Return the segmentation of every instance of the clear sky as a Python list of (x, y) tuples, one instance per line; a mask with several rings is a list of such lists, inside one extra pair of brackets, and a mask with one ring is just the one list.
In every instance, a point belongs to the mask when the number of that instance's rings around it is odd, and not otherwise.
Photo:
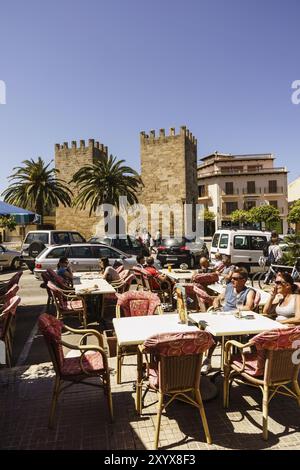
[(1, 162), (0, 191), (7, 186), (7, 175), (25, 159), (42, 156), (47, 162), (54, 157), (54, 144), (74, 140), (94, 138), (108, 146), (110, 153), (126, 160), (129, 165), (139, 170), (139, 131), (175, 127), (177, 132), (180, 125), (186, 125), (198, 139), (198, 157), (216, 151), (230, 153), (275, 153), (277, 166), (287, 166), (290, 171), (289, 181), (300, 175), (300, 105), (291, 104), (292, 82), (300, 78), (300, 0), (36, 0), (2, 0), (0, 6), (0, 79), (6, 83), (6, 105), (0, 105), (0, 154)]

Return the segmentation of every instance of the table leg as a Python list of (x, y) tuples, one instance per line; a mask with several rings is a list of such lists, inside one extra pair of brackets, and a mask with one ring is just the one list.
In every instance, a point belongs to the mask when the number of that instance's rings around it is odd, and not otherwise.
[(143, 357), (142, 353), (141, 353), (138, 348), (137, 355), (137, 374), (136, 393), (136, 409), (138, 414), (140, 415), (142, 411), (141, 408), (141, 403), (142, 383), (142, 373), (143, 361)]

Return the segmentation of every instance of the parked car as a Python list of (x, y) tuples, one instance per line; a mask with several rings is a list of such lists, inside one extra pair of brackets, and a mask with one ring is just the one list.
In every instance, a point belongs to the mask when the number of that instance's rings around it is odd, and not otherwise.
[(56, 246), (51, 246), (45, 249), (39, 254), (35, 260), (35, 264), (34, 273), (37, 278), (41, 279), (41, 273), (45, 271), (49, 268), (56, 269), (59, 258), (63, 257), (67, 257), (69, 260), (73, 271), (95, 271), (99, 270), (99, 258), (108, 256), (111, 266), (117, 261), (123, 264), (125, 269), (130, 269), (136, 265), (136, 258), (121, 251), (103, 244), (91, 244), (85, 243), (83, 244), (75, 244)]
[(255, 230), (244, 230), (240, 229), (234, 230), (227, 230), (224, 229), (216, 231), (213, 237), (210, 254), (213, 261), (216, 252), (220, 252), (222, 254), (230, 255), (232, 264), (246, 268), (250, 272), (254, 272), (260, 269), (259, 266), (259, 258), (263, 256), (263, 251), (271, 236), (270, 232)]
[(147, 246), (140, 241), (134, 237), (127, 234), (125, 238), (120, 238), (117, 236), (95, 236), (88, 240), (88, 243), (103, 243), (120, 250), (126, 253), (134, 255), (139, 255), (141, 254), (145, 256), (149, 256), (150, 252)]
[(188, 265), (190, 268), (194, 268), (198, 264), (201, 257), (203, 256), (207, 256), (208, 252), (205, 243), (202, 241), (193, 242), (185, 238), (168, 238), (166, 239), (162, 239), (161, 244), (157, 248), (157, 258), (163, 266), (170, 263), (176, 267), (183, 263)]
[(29, 231), (26, 236), (23, 242), (21, 250), (21, 259), (28, 267), (32, 272), (35, 266), (35, 260), (38, 255), (47, 247), (51, 245), (73, 244), (78, 243), (84, 243), (85, 239), (80, 233), (76, 231), (56, 230), (38, 230), (34, 231)]
[(21, 252), (16, 250), (13, 250), (9, 249), (2, 245), (0, 245), (0, 269), (4, 268), (19, 269), (22, 263), (21, 260)]

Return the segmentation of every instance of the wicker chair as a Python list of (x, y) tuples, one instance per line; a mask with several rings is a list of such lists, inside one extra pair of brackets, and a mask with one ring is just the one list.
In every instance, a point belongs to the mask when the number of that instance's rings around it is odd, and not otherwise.
[[(52, 398), (51, 407), (48, 426), (52, 428), (53, 424), (56, 406), (59, 395), (64, 389), (74, 384), (82, 383), (88, 385), (103, 387), (107, 401), (111, 420), (113, 419), (113, 408), (110, 381), (110, 376), (107, 357), (103, 347), (103, 337), (98, 331), (92, 330), (77, 330), (66, 326), (59, 320), (48, 314), (42, 314), (39, 319), (39, 328), (45, 339), (53, 364), (56, 375)], [(82, 335), (77, 345), (67, 343), (66, 341), (62, 340), (62, 331), (65, 330), (73, 334)], [(69, 358), (64, 356), (63, 350), (63, 346), (79, 352), (78, 356)], [(93, 336), (97, 339), (97, 344), (84, 344), (89, 336)], [(100, 383), (90, 382), (87, 379), (97, 377), (100, 379)]]
[[(161, 307), (159, 297), (155, 294), (145, 291), (129, 291), (122, 294), (117, 294), (116, 317), (120, 318), (122, 312), (126, 317), (135, 316), (153, 315), (155, 312), (159, 314), (163, 314)], [(137, 346), (123, 347), (119, 347), (117, 344), (117, 383), (121, 384), (121, 370), (123, 358), (126, 356), (137, 354)]]
[[(154, 444), (154, 449), (158, 448), (161, 417), (163, 409), (176, 399), (179, 399), (198, 408), (202, 421), (207, 443), (211, 445), (211, 438), (202, 401), (200, 389), (201, 369), (203, 352), (210, 348), (214, 343), (213, 339), (210, 333), (200, 330), (195, 332), (183, 333), (158, 334), (147, 339), (139, 349), (140, 354), (150, 354), (152, 359), (149, 368), (149, 384), (147, 390), (151, 389), (157, 392), (158, 396), (158, 402), (157, 423)], [(140, 393), (140, 402), (137, 408), (142, 412), (142, 398)], [(164, 404), (164, 399), (165, 395), (170, 399)]]
[(143, 282), (144, 289), (152, 292), (158, 295), (162, 303), (172, 303), (172, 285), (168, 279), (162, 281), (148, 273), (146, 269), (141, 269), (142, 278)]
[(0, 297), (0, 308), (3, 308), (5, 304), (7, 304), (10, 299), (16, 296), (16, 295), (19, 290), (19, 288), (18, 284), (14, 284), (5, 294)]
[(55, 272), (55, 271), (50, 268), (49, 267), (46, 271), (47, 274), (52, 283), (54, 284), (61, 289), (74, 292), (74, 290), (72, 286), (63, 280), (64, 279)]
[[(263, 393), (263, 439), (268, 440), (268, 407), (270, 401), (276, 393), (286, 395), (295, 398), (300, 406), (300, 389), (298, 383), (298, 375), (300, 366), (297, 352), (295, 351), (300, 345), (300, 327), (294, 327), (290, 328), (273, 330), (261, 333), (250, 339), (246, 345), (233, 340), (227, 342), (225, 346), (224, 377), (224, 407), (229, 407), (229, 396), (230, 386), (234, 380), (239, 379), (239, 381), (253, 385), (261, 389)], [(240, 354), (232, 354), (232, 347), (240, 349)], [(252, 352), (245, 352), (245, 348), (252, 348)], [(288, 388), (289, 384), (293, 388)]]
[(86, 328), (87, 320), (87, 313), (86, 304), (84, 298), (77, 296), (71, 292), (67, 292), (60, 289), (49, 280), (47, 286), (51, 293), (55, 306), (56, 306), (57, 318), (61, 319), (72, 316), (78, 317), (84, 328)]
[(9, 368), (12, 364), (12, 351), (13, 341), (14, 323), (17, 306), (18, 306), (21, 300), (19, 296), (15, 296), (10, 298), (4, 306), (0, 314), (0, 338), (4, 343), (5, 345), (6, 363)]
[(11, 289), (16, 283), (18, 286), (21, 276), (23, 275), (23, 271), (20, 271), (16, 273), (7, 281), (1, 282), (0, 287), (0, 296), (4, 296), (9, 289)]

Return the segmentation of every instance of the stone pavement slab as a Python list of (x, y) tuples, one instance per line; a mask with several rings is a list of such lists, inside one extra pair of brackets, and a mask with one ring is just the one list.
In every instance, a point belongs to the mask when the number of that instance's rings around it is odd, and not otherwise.
[[(127, 357), (122, 368), (122, 385), (116, 385), (116, 376), (112, 374), (112, 387), (115, 422), (110, 424), (106, 403), (101, 389), (76, 384), (63, 392), (58, 403), (55, 427), (50, 431), (47, 426), (54, 375), (51, 362), (32, 366), (25, 366), (0, 370), (0, 390), (1, 396), (0, 419), (0, 449), (28, 449), (35, 450), (48, 449), (149, 450), (153, 449), (153, 445), (156, 417), (155, 393), (148, 392), (145, 402), (146, 406), (141, 417), (136, 414), (135, 409), (133, 385), (136, 372), (134, 357)], [(270, 437), (268, 442), (263, 441), (261, 434), (262, 430), (261, 395), (260, 391), (249, 386), (239, 385), (232, 388), (230, 408), (225, 411), (222, 406), (222, 377), (218, 376), (215, 380), (220, 392), (217, 398), (204, 404), (213, 442), (210, 446), (206, 444), (200, 418), (197, 410), (191, 406), (180, 402), (173, 403), (163, 414), (160, 437), (160, 449), (171, 450), (270, 449), (298, 449), (300, 445), (300, 409), (294, 400), (283, 397), (277, 397), (271, 402), (269, 423)], [(109, 358), (112, 369), (116, 367), (116, 358)]]

